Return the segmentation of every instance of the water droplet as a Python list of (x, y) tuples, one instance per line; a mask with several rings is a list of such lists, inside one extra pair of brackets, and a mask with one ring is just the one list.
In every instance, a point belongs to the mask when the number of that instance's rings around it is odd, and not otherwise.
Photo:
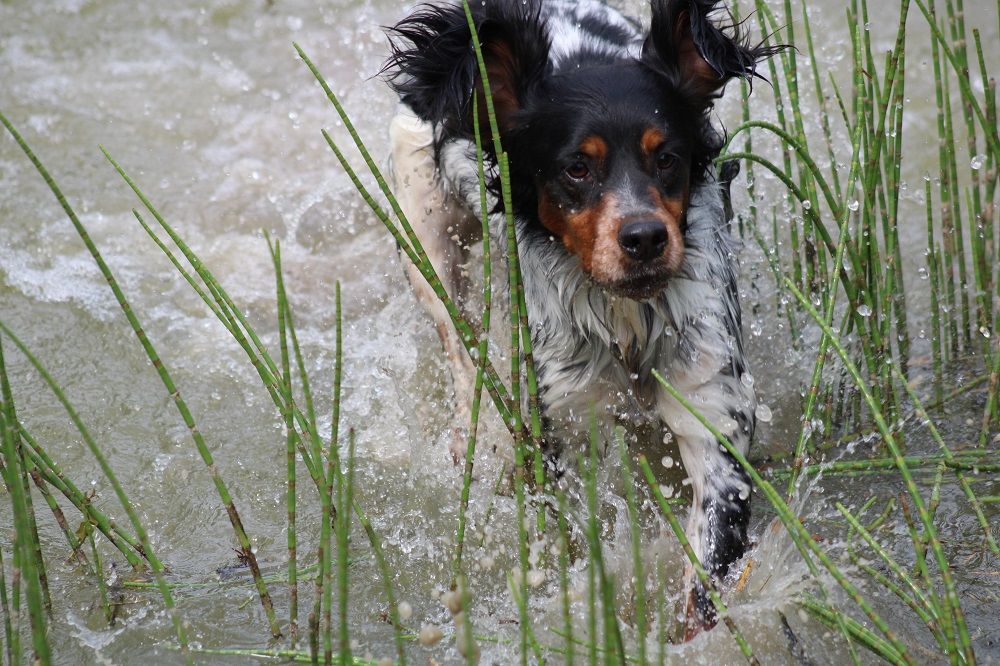
[(674, 490), (672, 486), (660, 485), (659, 489), (664, 498), (668, 499), (673, 496)]
[(664, 456), (661, 460), (661, 464), (666, 468), (671, 468), (675, 464), (671, 456)]
[(529, 571), (527, 578), (528, 585), (533, 588), (537, 588), (545, 581), (545, 575), (544, 571), (537, 569), (533, 569)]
[(412, 607), (407, 601), (401, 601), (398, 606), (398, 614), (400, 619), (405, 621), (409, 619), (412, 615)]
[(972, 170), (977, 170), (981, 169), (984, 163), (985, 159), (985, 155), (979, 154), (973, 157), (970, 162), (970, 166)]
[(810, 210), (812, 205), (810, 200), (805, 200), (803, 201), (802, 202), (802, 208), (805, 210)]
[(746, 500), (749, 496), (750, 492), (749, 487), (743, 486), (739, 493), (739, 498), (742, 500)]
[(754, 384), (754, 379), (752, 375), (747, 372), (743, 372), (740, 378), (741, 383), (746, 387), (751, 388)]
[(856, 200), (851, 200), (848, 204), (848, 206), (849, 210), (853, 211), (857, 211), (858, 210), (860, 206), (860, 202), (859, 201), (855, 199)]
[(419, 633), (419, 640), (421, 644), (428, 647), (433, 645), (440, 641), (443, 637), (443, 633), (440, 628), (434, 625), (424, 624)]
[(924, 267), (920, 267), (918, 270), (918, 274), (921, 280), (926, 280), (929, 278), (929, 272), (928, 268)]
[(870, 307), (866, 304), (860, 304), (857, 309), (858, 314), (863, 317), (867, 317), (871, 315), (872, 311)]
[(991, 333), (989, 329), (985, 326), (980, 326), (979, 331), (983, 336), (984, 337), (988, 339), (991, 337)]
[(765, 404), (761, 403), (757, 405), (755, 411), (755, 415), (758, 420), (765, 423), (770, 422), (772, 418), (772, 410)]

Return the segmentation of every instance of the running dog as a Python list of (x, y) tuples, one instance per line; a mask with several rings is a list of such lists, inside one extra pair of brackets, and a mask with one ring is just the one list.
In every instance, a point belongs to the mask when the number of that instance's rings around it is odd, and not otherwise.
[[(744, 352), (734, 261), (737, 245), (729, 232), (728, 187), (735, 164), (718, 173), (713, 164), (724, 141), (710, 121), (710, 110), (729, 79), (754, 79), (757, 64), (782, 47), (752, 46), (739, 25), (718, 26), (714, 0), (652, 0), (649, 31), (597, 0), (488, 0), (471, 4), (503, 149), (508, 154), (512, 206), (547, 444), (554, 449), (586, 439), (592, 412), (606, 423), (643, 420), (668, 429), (675, 436), (694, 494), (686, 533), (705, 568), (718, 580), (746, 550), (751, 485), (747, 473), (696, 418), (657, 384), (652, 371), (661, 373), (744, 454), (749, 449), (755, 426), (755, 397)], [(489, 183), (489, 228), (496, 247), (507, 246), (497, 163), (471, 31), (462, 5), (424, 5), (390, 30), (393, 51), (385, 71), (402, 104), (390, 127), (395, 194), (450, 295), (461, 292), (467, 249), (462, 240), (479, 231), (480, 192), (473, 117), (478, 113)], [(433, 317), (453, 371), (459, 418), (466, 418), (476, 371), (444, 308), (413, 266), (408, 266), (413, 287)], [(702, 585), (690, 581), (688, 637), (716, 623), (716, 613)]]

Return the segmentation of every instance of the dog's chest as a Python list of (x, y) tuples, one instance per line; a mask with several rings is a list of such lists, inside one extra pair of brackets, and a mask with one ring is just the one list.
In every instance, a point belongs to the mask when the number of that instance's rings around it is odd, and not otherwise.
[(596, 405), (603, 405), (616, 417), (640, 419), (647, 416), (654, 403), (656, 381), (651, 371), (658, 368), (663, 372), (666, 360), (676, 353), (678, 337), (663, 308), (653, 304), (613, 298), (583, 289), (565, 310), (562, 317), (542, 316), (536, 319), (535, 351), (545, 404), (552, 413), (566, 413), (578, 417)]

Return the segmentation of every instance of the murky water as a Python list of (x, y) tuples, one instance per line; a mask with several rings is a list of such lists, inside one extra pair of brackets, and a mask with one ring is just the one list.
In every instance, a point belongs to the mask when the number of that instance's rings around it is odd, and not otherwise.
[[(415, 609), (408, 625), (439, 624), (448, 632), (449, 615), (436, 597), (448, 586), (461, 477), (448, 460), (445, 436), (449, 423), (447, 373), (433, 328), (410, 294), (391, 238), (365, 208), (318, 133), (324, 126), (347, 145), (330, 106), (291, 46), (297, 41), (328, 77), (375, 154), (385, 154), (385, 128), (395, 100), (376, 76), (387, 51), (382, 29), (406, 13), (396, 2), (170, 2), (147, 8), (115, 0), (12, 1), (0, 3), (0, 107), (53, 172), (107, 259), (191, 405), (267, 570), (279, 574), (285, 565), (284, 438), (281, 422), (246, 358), (142, 231), (129, 211), (138, 204), (97, 148), (101, 144), (127, 169), (275, 346), (273, 273), (261, 228), (281, 240), (288, 287), (317, 395), (330, 395), (335, 281), (342, 281), (345, 307), (345, 423), (358, 431), (358, 496), (384, 540), (400, 595)], [(83, 245), (31, 166), (8, 137), (0, 139), (0, 318), (29, 344), (57, 377), (101, 443), (151, 531), (155, 548), (178, 581), (213, 583), (236, 559), (229, 521), (180, 420)], [(44, 519), (42, 535), (56, 603), (51, 636), (59, 663), (173, 661), (171, 628), (150, 594), (126, 591), (118, 621), (110, 630), (101, 618), (95, 580), (60, 561), (66, 545), (52, 520)], [(805, 572), (785, 537), (765, 530), (770, 516), (758, 500), (755, 559), (760, 562), (733, 615), (765, 663), (795, 663), (777, 611), (783, 611), (812, 664), (845, 660), (843, 641), (804, 617), (790, 600)], [(773, 309), (773, 285), (758, 252), (750, 247), (743, 256), (750, 345), (757, 387), (775, 418), (759, 428), (755, 457), (788, 452), (797, 433), (798, 393), (812, 365), (791, 348)], [(482, 643), (485, 663), (513, 660), (517, 612), (504, 582), (516, 556), (512, 498), (491, 496), (499, 466), (488, 458), (478, 469), (472, 505), (473, 604), (477, 632), (502, 640)], [(998, 561), (984, 554), (974, 519), (956, 489), (946, 485), (939, 515), (950, 553), (956, 564), (977, 649), (984, 658), (998, 658)], [(21, 415), (35, 436), (82, 487), (95, 489), (100, 507), (124, 521), (107, 484), (63, 412), (24, 360), (5, 346)], [(237, 581), (182, 591), (179, 605), (195, 641), (208, 648), (265, 646), (267, 627), (251, 588)], [(909, 55), (906, 179), (917, 184), (936, 153), (934, 109), (922, 36)], [(359, 655), (390, 656), (393, 650), (372, 558), (362, 557), (353, 569), (352, 625)], [(833, 496), (854, 504), (899, 492), (898, 484), (873, 477), (822, 482), (804, 500), (818, 535), (833, 523)], [(841, 2), (812, 6), (821, 64), (838, 78), (849, 74)], [(720, 629), (667, 652), (677, 662), (727, 663), (741, 660), (732, 639)], [(643, 548), (677, 590), (680, 556), (647, 506)], [(922, 186), (903, 194), (913, 231), (903, 232), (909, 275), (924, 263)], [(608, 567), (619, 581), (628, 581), (631, 566), (625, 521), (607, 521)], [(532, 599), (542, 642), (560, 643), (547, 629), (561, 625), (557, 588), (550, 579)], [(314, 553), (319, 508), (307, 477), (300, 477), (300, 553)], [(994, 72), (1000, 68), (996, 18), (990, 1), (966, 2), (971, 24), (980, 26)], [(980, 407), (974, 396), (955, 406), (941, 427), (956, 442), (971, 440)], [(876, 47), (888, 47), (894, 34), (895, 7), (872, 7)], [(920, 354), (928, 350), (919, 333), (928, 316), (926, 295), (912, 289), (910, 321)], [(893, 616), (894, 601), (875, 597), (903, 637), (926, 636), (906, 611)], [(417, 660), (459, 661), (453, 639), (431, 648), (409, 647)], [(612, 489), (603, 494), (611, 514), (624, 515), (624, 502)], [(609, 489), (619, 487), (617, 466), (609, 464), (600, 481)], [(6, 557), (12, 531), (8, 513), (0, 521)], [(285, 590), (272, 585), (281, 615), (288, 605)], [(721, 115), (736, 124), (737, 103), (721, 106)], [(586, 573), (573, 569), (574, 589), (584, 590)], [(914, 34), (923, 35), (922, 17), (910, 15)], [(909, 444), (934, 450), (918, 431)], [(983, 494), (998, 494), (996, 481), (981, 484)], [(768, 90), (758, 83), (764, 109)]]

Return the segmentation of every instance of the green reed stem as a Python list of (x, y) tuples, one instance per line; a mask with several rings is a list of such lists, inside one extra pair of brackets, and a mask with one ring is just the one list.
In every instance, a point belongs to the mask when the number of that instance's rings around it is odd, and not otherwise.
[(281, 389), (283, 397), (282, 418), (285, 424), (286, 436), (286, 509), (287, 516), (286, 539), (288, 553), (289, 615), (289, 635), (291, 648), (295, 649), (298, 636), (298, 592), (297, 569), (296, 491), (296, 456), (297, 434), (291, 412), (292, 394), (291, 368), (288, 344), (287, 298), (284, 287), (280, 243), (276, 238), (273, 245), (269, 236), (265, 231), (265, 237), (271, 256), (275, 274), (277, 320), (282, 373), (281, 378)]
[(138, 570), (143, 568), (143, 553), (141, 543), (94, 506), (90, 498), (79, 490), (24, 427), (19, 423), (20, 436), (28, 446), (24, 451), (45, 482), (57, 489), (80, 511), (90, 524), (96, 527), (119, 551), (134, 569)]
[[(178, 247), (209, 289), (225, 318), (222, 322), (247, 355), (276, 406), (281, 408), (282, 402), (280, 391), (274, 378), (276, 372), (274, 364), (253, 328), (212, 274), (206, 269), (198, 257), (171, 227), (128, 175), (108, 156), (115, 168)], [(401, 663), (405, 663), (405, 659), (392, 580), (379, 539), (366, 515), (358, 503), (354, 502), (352, 507), (372, 547), (383, 583), (388, 602), (390, 619), (395, 629), (395, 637)], [(299, 453), (314, 482), (321, 493), (326, 489), (320, 460), (314, 460), (305, 446), (299, 445)], [(293, 413), (299, 426), (317, 446), (318, 434), (298, 408), (293, 403)], [(253, 347), (247, 339), (247, 335), (253, 342)], [(337, 474), (341, 473), (338, 467)]]
[[(110, 287), (144, 350), (153, 365), (193, 439), (199, 454), (206, 466), (220, 499), (226, 510), (242, 552), (246, 554), (248, 564), (256, 582), (258, 595), (266, 616), (272, 636), (279, 637), (281, 633), (274, 611), (273, 604), (266, 586), (261, 577), (257, 558), (227, 485), (218, 470), (212, 454), (195, 422), (187, 403), (182, 397), (167, 367), (159, 356), (96, 247), (74, 213), (70, 215), (71, 219), (108, 282)], [(135, 192), (158, 221), (160, 217), (115, 160), (102, 148), (104, 155)], [(68, 215), (72, 210), (65, 206)]]
[[(797, 62), (798, 50), (790, 49), (782, 52), (780, 56), (785, 63), (784, 73), (795, 134), (798, 143), (807, 147), (808, 143), (800, 105)], [(816, 243), (816, 235), (805, 217), (803, 226), (807, 275), (807, 281), (810, 291), (817, 291), (821, 280), (826, 277), (819, 264)], [(799, 183), (809, 195), (810, 209), (818, 206), (818, 199), (816, 195), (814, 180), (798, 166)], [(785, 0), (784, 5), (786, 36), (788, 45), (795, 43), (793, 14), (791, 0)]]
[(918, 418), (925, 422), (933, 439), (941, 449), (946, 466), (950, 465), (963, 492), (972, 507), (989, 546), (994, 555), (1000, 555), (1000, 548), (994, 536), (990, 525), (983, 512), (981, 506), (966, 477), (959, 468), (953, 465), (959, 462), (945, 442), (937, 428), (914, 391), (904, 379), (900, 371), (893, 367), (893, 371), (896, 375), (900, 385), (904, 387), (915, 409)]
[[(163, 580), (163, 565), (152, 551), (147, 534), (118, 480), (103, 454), (61, 389), (38, 361), (17, 338), (13, 336), (7, 327), (0, 322), (0, 328), (22, 352), (40, 374), (66, 410), (111, 484), (119, 501), (125, 510), (142, 545), (143, 551), (153, 570), (159, 586), (159, 590), (173, 622), (185, 660), (190, 664), (191, 658), (188, 649), (186, 633), (179, 615), (175, 611), (172, 597)], [(137, 336), (162, 378), (169, 376), (143, 331), (109, 268), (74, 211), (51, 176), (24, 140), (1, 112), (0, 120), (39, 173), (67, 215), (100, 269)], [(179, 405), (183, 404), (171, 381), (167, 382), (169, 391)]]
[(15, 444), (15, 450), (18, 457), (20, 475), (18, 478), (23, 491), (30, 533), (30, 545), (33, 550), (31, 554), (35, 564), (35, 569), (42, 597), (44, 613), (51, 615), (52, 611), (52, 603), (47, 571), (41, 548), (41, 543), (38, 530), (36, 513), (31, 493), (30, 474), (31, 464), (25, 458), (23, 442), (20, 435), (15, 405), (10, 390), (4, 369), (4, 375), (0, 380), (3, 385), (6, 408), (9, 409), (11, 429)]
[(996, 340), (994, 344), (993, 365), (991, 372), (987, 400), (983, 416), (979, 443), (980, 447), (986, 447), (989, 436), (989, 431), (991, 420), (1000, 423), (1000, 392), (998, 388), (1000, 384), (1000, 327), (995, 327), (994, 332)]
[[(794, 467), (803, 465), (806, 448), (811, 435), (813, 414), (818, 395), (828, 348), (830, 342), (824, 334), (820, 341), (802, 419), (802, 426), (795, 450)], [(848, 227), (851, 213), (847, 204), (831, 207), (836, 213), (836, 219), (840, 220), (837, 246), (833, 253), (835, 271), (842, 267), (850, 236)], [(860, 153), (861, 125), (859, 121), (852, 137), (853, 150), (850, 171), (846, 183), (848, 197), (855, 186), (855, 180), (860, 167)], [(825, 321), (829, 323), (833, 321), (836, 298), (836, 281), (830, 280), (824, 300), (826, 306)], [(797, 479), (793, 470), (786, 493), (788, 497), (792, 496)], [(842, 281), (845, 286), (845, 292), (851, 293), (847, 290), (843, 275)]]
[[(482, 227), (483, 312), (481, 320), (481, 334), (477, 351), (477, 369), (471, 410), (471, 419), (463, 473), (463, 484), (460, 498), (454, 573), (456, 580), (462, 573), (462, 562), (467, 512), (471, 487), (486, 359), (488, 355), (488, 348), (492, 306), (492, 262), (485, 169), (479, 114), (474, 112), (473, 121), (478, 169), (480, 204), (480, 220)], [(463, 604), (465, 622), (469, 623), (467, 634), (472, 637), (471, 614), (467, 604)], [(473, 108), (478, 108), (476, 96), (474, 92)]]
[(937, 562), (945, 589), (945, 599), (954, 618), (964, 654), (968, 663), (975, 663), (970, 638), (949, 566), (926, 506), (893, 435), (883, 417), (882, 413), (862, 377), (833, 332), (798, 289), (786, 277), (786, 283), (805, 309), (830, 338), (830, 342), (852, 377), (869, 408), (886, 444), (895, 460), (907, 489), (917, 509)]
[[(809, 553), (813, 553), (823, 566), (902, 657), (905, 663), (914, 664), (905, 645), (844, 574), (823, 549), (815, 541), (774, 487), (760, 475), (743, 454), (682, 394), (655, 369), (652, 374), (666, 391), (707, 429), (719, 443), (749, 475), (755, 486), (759, 488), (774, 508), (797, 548), (801, 552), (806, 563), (813, 565)], [(795, 292), (801, 295), (796, 288)]]
[(624, 430), (618, 426), (613, 434), (619, 448), (628, 516), (635, 585), (635, 610), (638, 652), (638, 662), (642, 665), (647, 664), (646, 641), (648, 630), (646, 612), (646, 583), (641, 554), (641, 537), (635, 483), (629, 459), (628, 450), (624, 440)]
[[(761, 233), (754, 215), (744, 229), (744, 233), (748, 229), (761, 251), (775, 280), (775, 284), (779, 286), (777, 290), (777, 300), (778, 306), (784, 313), (788, 321), (789, 335), (792, 341), (793, 348), (798, 349), (800, 336), (793, 309), (787, 306), (787, 298), (784, 294), (783, 287), (781, 280), (782, 270), (778, 254), (773, 249), (774, 245), (769, 245)], [(772, 210), (772, 226), (776, 228), (776, 216)], [(775, 239), (778, 234), (774, 233)]]
[[(867, 574), (877, 583), (893, 593), (918, 615), (925, 624), (938, 644), (945, 653), (954, 653), (954, 650), (949, 650), (948, 642), (944, 636), (937, 618), (940, 618), (940, 606), (932, 596), (927, 599), (928, 604), (934, 609), (930, 611), (918, 602), (915, 597), (910, 595), (900, 586), (881, 572), (863, 561), (857, 553), (853, 543), (854, 526), (848, 530), (848, 553), (852, 561), (859, 569)], [(866, 539), (870, 543), (875, 540), (869, 536), (872, 530), (887, 516), (888, 512), (884, 511), (882, 515), (874, 521), (868, 529), (861, 531), (869, 535)], [(859, 516), (878, 499), (873, 495), (868, 502), (858, 511)], [(837, 508), (843, 512), (847, 510), (838, 503)], [(881, 552), (881, 547), (874, 543), (873, 548)], [(891, 564), (901, 569), (890, 557)], [(851, 515), (849, 520), (857, 520)]]
[[(884, 316), (881, 326), (881, 336), (886, 342), (887, 352), (891, 353), (892, 339), (892, 322), (895, 322), (897, 355), (906, 374), (909, 366), (910, 343), (907, 321), (906, 295), (899, 236), (898, 214), (901, 188), (902, 145), (904, 128), (903, 122), (905, 75), (893, 79), (886, 89), (887, 97), (891, 91), (891, 97), (887, 100), (889, 120), (886, 131), (892, 139), (882, 153), (884, 163), (883, 168), (887, 173), (886, 186), (880, 190), (880, 201), (885, 198), (882, 219), (886, 271), (879, 310)], [(900, 43), (899, 53), (889, 56), (887, 69), (892, 68), (892, 57), (898, 57), (898, 70), (905, 72), (905, 43)]]
[(930, 282), (931, 334), (932, 360), (936, 398), (939, 402), (943, 400), (942, 337), (942, 325), (940, 313), (940, 284), (939, 275), (941, 270), (938, 259), (937, 245), (934, 238), (934, 223), (931, 182), (929, 177), (925, 177), (925, 198), (927, 233), (928, 278)]
[[(166, 221), (156, 208), (135, 182), (106, 151), (104, 155), (178, 248), (201, 279), (208, 290), (208, 294), (190, 283), (246, 354), (251, 364), (258, 374), (265, 389), (280, 412), (283, 404), (282, 393), (279, 380), (280, 372), (253, 328), (224, 288), (205, 266), (198, 256)], [(299, 452), (317, 488), (323, 488), (321, 467), (319, 461), (313, 461), (311, 454), (300, 441)], [(308, 433), (316, 446), (317, 435), (299, 409), (293, 404), (293, 413), (302, 431)], [(158, 244), (176, 265), (176, 260), (164, 244)], [(137, 217), (142, 224), (141, 216)]]
[[(317, 627), (321, 626), (324, 640), (324, 663), (329, 664), (332, 658), (333, 649), (332, 640), (332, 592), (333, 584), (332, 561), (332, 530), (334, 520), (339, 525), (340, 513), (348, 509), (341, 503), (339, 512), (334, 502), (334, 483), (343, 484), (339, 454), (339, 440), (343, 366), (343, 340), (341, 286), (339, 280), (335, 284), (335, 350), (334, 373), (331, 425), (331, 431), (327, 455), (327, 470), (325, 474), (325, 488), (321, 491), (323, 512), (319, 550), (319, 559), (321, 563), (321, 575), (317, 580), (317, 592), (315, 613), (317, 620)], [(338, 578), (340, 571), (340, 562), (344, 554), (340, 553), (338, 559)], [(319, 622), (320, 617), (324, 618), (325, 622)]]
[[(987, 314), (986, 320), (982, 325), (988, 327), (992, 321), (995, 333), (1000, 330), (1000, 265), (996, 266), (997, 272), (995, 277), (992, 270), (992, 264), (999, 264), (990, 259), (996, 256), (996, 233), (994, 229), (994, 219), (996, 214), (994, 198), (998, 181), (997, 163), (1000, 157), (989, 151), (986, 156), (985, 169), (983, 176), (985, 183), (984, 203), (979, 219), (983, 232), (982, 251), (983, 258), (986, 263), (984, 267), (985, 280), (983, 299)], [(986, 64), (979, 29), (972, 30), (975, 43), (980, 76), (984, 86), (985, 95), (986, 117), (988, 124), (995, 127), (997, 123), (996, 82), (989, 74)], [(995, 285), (997, 298), (996, 309), (990, 296)]]
[(187, 650), (187, 638), (183, 623), (175, 608), (173, 599), (163, 576), (165, 568), (153, 551), (148, 535), (118, 479), (105, 456), (63, 391), (46, 369), (17, 336), (16, 336), (0, 321), (0, 331), (10, 339), (43, 379), (65, 410), (107, 479), (111, 484), (116, 496), (126, 513), (139, 540), (142, 554), (150, 564), (165, 606), (175, 626), (181, 648), (190, 664), (190, 656)]
[(838, 622), (843, 623), (852, 638), (856, 640), (874, 653), (892, 664), (904, 664), (913, 663), (906, 653), (901, 653), (892, 643), (885, 640), (870, 631), (860, 623), (830, 606), (822, 603), (808, 595), (803, 595), (798, 601), (806, 610), (831, 628), (838, 628)]
[[(955, 258), (955, 242), (954, 217), (950, 179), (951, 171), (947, 168), (949, 151), (952, 149), (946, 138), (946, 106), (951, 103), (946, 96), (944, 88), (946, 80), (942, 72), (939, 41), (932, 38), (931, 42), (937, 116), (939, 179), (939, 194), (941, 205), (941, 230), (943, 246), (943, 269), (945, 289), (945, 300), (951, 313), (956, 311), (954, 266)], [(959, 341), (957, 319), (953, 316), (948, 318), (947, 325), (953, 355), (957, 353)], [(929, 21), (936, 25), (936, 15), (932, 6)]]
[(877, 542), (869, 530), (865, 528), (851, 512), (839, 502), (835, 502), (835, 507), (844, 517), (852, 529), (856, 531), (888, 568), (909, 590), (909, 594), (904, 592), (899, 596), (906, 601), (915, 600), (920, 604), (913, 604), (913, 608), (932, 631), (941, 620), (941, 607), (934, 598), (929, 596), (890, 554)]
[[(596, 418), (592, 415), (591, 432), (589, 442), (587, 464), (581, 467), (584, 471), (584, 481), (587, 505), (586, 532), (590, 557), (590, 566), (594, 571), (597, 593), (600, 599), (602, 611), (604, 645), (609, 654), (605, 655), (606, 663), (611, 659), (623, 666), (625, 662), (624, 644), (618, 622), (614, 597), (614, 584), (605, 569), (599, 522), (599, 506), (597, 496), (597, 468), (598, 464)], [(596, 643), (596, 636), (592, 635), (590, 639)], [(596, 599), (594, 609), (596, 613)]]
[[(789, 190), (794, 198), (801, 202), (808, 200), (806, 194), (790, 177), (771, 161), (756, 154), (737, 152), (725, 154), (724, 159), (742, 159), (760, 164), (782, 182)], [(829, 252), (835, 255), (837, 245), (820, 220), (816, 211), (811, 208), (806, 211), (806, 215), (810, 217), (815, 229)], [(839, 273), (841, 283), (850, 301), (856, 302), (860, 296), (855, 282), (848, 274), (844, 266), (834, 267)], [(850, 267), (856, 275), (863, 273), (859, 258), (857, 266), (851, 262)]]
[[(351, 646), (349, 624), (349, 588), (348, 565), (352, 511), (344, 509), (337, 514), (337, 566), (339, 614), (340, 656), (342, 660), (351, 661)], [(348, 433), (348, 453), (346, 481), (342, 481), (343, 476), (338, 476), (338, 486), (339, 506), (349, 507), (353, 504), (354, 492), (355, 449), (355, 433), (352, 427)], [(327, 654), (328, 663), (331, 657)]]
[[(830, 170), (835, 194), (838, 201), (842, 195), (836, 156), (833, 146), (833, 140), (827, 104), (828, 100), (822, 86), (823, 78), (820, 74), (813, 41), (811, 23), (808, 16), (808, 4), (802, 3), (802, 21), (805, 32), (810, 65), (814, 83), (816, 100), (820, 110), (821, 126), (827, 150), (827, 154), (830, 164)], [(745, 114), (744, 122), (747, 119)]]
[(0, 608), (3, 612), (5, 644), (8, 664), (19, 663), (21, 659), (19, 631), (15, 631), (16, 623), (12, 624), (13, 612), (8, 598), (5, 568), (3, 558), (3, 548), (0, 548)]
[[(262, 660), (277, 661), (281, 663), (291, 662), (296, 663), (307, 663), (311, 660), (309, 654), (302, 651), (287, 649), (249, 648), (240, 648), (218, 649), (201, 648), (193, 651), (198, 654), (225, 657), (241, 657), (240, 663), (250, 663), (250, 660)], [(379, 666), (383, 662), (353, 657), (349, 658), (335, 653), (332, 658), (335, 664), (349, 666)], [(213, 662), (218, 660), (208, 660)]]
[(568, 522), (566, 518), (567, 506), (565, 493), (561, 489), (556, 488), (557, 512), (557, 524), (559, 533), (558, 554), (559, 583), (565, 648), (566, 666), (573, 666), (575, 651), (573, 647), (573, 622), (570, 598), (569, 568), (570, 564), (570, 538)]
[[(367, 191), (332, 140), (324, 131), (324, 135), (355, 187), (407, 256), (421, 272), (436, 295), (445, 307), (467, 350), (471, 354), (478, 346), (478, 341), (471, 326), (460, 312), (442, 285), (419, 240), (399, 206), (380, 170), (371, 156), (338, 99), (316, 67), (297, 44), (292, 43), (297, 52), (321, 86), (334, 107), (382, 192), (386, 197), (403, 230), (402, 234)], [(486, 386), (492, 397), (496, 407), (508, 428), (511, 427), (510, 402), (506, 389), (492, 365), (487, 364)], [(487, 101), (491, 103), (487, 90)]]
[[(788, 132), (776, 125), (767, 121), (757, 120), (751, 120), (742, 123), (730, 135), (727, 146), (731, 143), (740, 132), (755, 128), (764, 129), (774, 134), (795, 151), (796, 155), (806, 167), (804, 173), (808, 173), (819, 186), (832, 213), (835, 218), (841, 217), (843, 206), (838, 195), (832, 191), (820, 168), (813, 159), (806, 144), (798, 137), (793, 136)], [(806, 210), (811, 210), (814, 205), (810, 199), (804, 199), (799, 202), (810, 201)], [(807, 191), (800, 183), (799, 186), (804, 195)]]
[[(3, 401), (0, 411), (0, 439), (3, 447), (4, 481), (10, 496), (14, 530), (14, 540), (13, 544), (14, 560), (13, 576), (15, 581), (23, 580), (30, 624), (35, 662), (47, 666), (51, 661), (51, 654), (46, 634), (46, 607), (42, 576), (42, 563), (35, 560), (39, 549), (37, 529), (33, 525), (25, 490), (23, 465), (17, 435), (17, 421), (7, 375), (2, 347), (0, 343), (0, 379)], [(19, 623), (15, 620), (7, 637), (12, 640), (19, 632)], [(20, 660), (19, 643), (11, 659), (11, 665)], [(15, 606), (18, 602), (19, 592), (15, 589)]]
[[(520, 376), (521, 354), (521, 309), (523, 302), (523, 287), (520, 273), (516, 231), (513, 216), (509, 167), (506, 154), (502, 147), (490, 84), (474, 19), (467, 0), (463, 0), (463, 6), (476, 58), (500, 176), (501, 190), (501, 201), (503, 205), (507, 243), (508, 280), (511, 328), (511, 353), (510, 422), (513, 427), (516, 470), (514, 478), (518, 528), (518, 550), (521, 579), (522, 602), (519, 606), (519, 626), (521, 642), (521, 663), (526, 665), (529, 622), (527, 612), (529, 587), (525, 584), (529, 566), (527, 538), (524, 522), (524, 487), (525, 465), (524, 427), (521, 410), (521, 383)], [(540, 469), (541, 443), (536, 440), (536, 470)], [(530, 332), (527, 328), (527, 313), (524, 317), (525, 328), (524, 333), (528, 340), (525, 349), (530, 349)], [(544, 528), (544, 509), (540, 507), (538, 522), (540, 528)], [(537, 414), (537, 400), (533, 412)], [(533, 433), (536, 419), (533, 415)]]
[(741, 652), (751, 665), (756, 666), (760, 663), (755, 656), (749, 644), (734, 622), (729, 612), (708, 572), (704, 568), (687, 538), (684, 530), (676, 516), (666, 501), (654, 476), (648, 461), (644, 455), (639, 456), (639, 465), (659, 507), (670, 526), (695, 572), (698, 579), (708, 594), (718, 616), (723, 622), (737, 643)]
[(94, 571), (97, 582), (102, 605), (105, 612), (105, 618), (109, 625), (114, 621), (115, 615), (115, 611), (110, 602), (108, 594), (107, 584), (104, 577), (103, 570), (103, 564), (99, 554), (93, 529), (87, 529), (87, 539), (91, 547), (92, 556), (94, 560)]
[(133, 208), (132, 213), (146, 233), (166, 256), (174, 267), (218, 319), (224, 320), (224, 316), (217, 305), (204, 291), (197, 283), (194, 278), (182, 265), (175, 255), (169, 248), (156, 234), (145, 221), (141, 214), (137, 210)]
[(945, 160), (942, 164), (942, 168), (948, 171), (948, 184), (951, 189), (950, 197), (955, 233), (955, 249), (958, 269), (959, 303), (961, 310), (961, 319), (962, 333), (966, 350), (971, 344), (971, 319), (969, 296), (970, 281), (968, 277), (965, 243), (964, 222), (962, 212), (962, 187), (959, 180), (955, 147), (956, 143), (953, 111), (951, 103), (950, 77), (945, 76), (943, 80), (945, 101), (944, 110), (945, 125), (944, 146)]
[[(56, 499), (50, 491), (37, 466), (30, 456), (26, 447), (21, 447), (22, 462), (34, 485), (38, 490), (46, 504), (49, 508), (58, 526), (66, 539), (71, 551), (70, 558), (76, 560), (78, 564), (85, 567), (89, 564), (83, 551), (81, 542), (73, 531)], [(47, 610), (51, 611), (51, 600), (49, 600)]]
[[(754, 178), (752, 162), (747, 161), (745, 178), (749, 203), (749, 220), (755, 228), (758, 221), (758, 211), (756, 189), (756, 184)], [(744, 123), (750, 121), (750, 106), (749, 99), (751, 88), (748, 81), (741, 77), (739, 81), (742, 103), (742, 119)], [(741, 19), (739, 3), (735, 2), (731, 7), (732, 17), (734, 26), (740, 24)], [(752, 142), (752, 136), (748, 132), (743, 145), (743, 152), (753, 153)], [(739, 236), (744, 238), (744, 215), (737, 215)]]
[[(526, 586), (523, 571), (520, 581), (516, 580), (512, 573), (508, 572), (507, 577), (508, 588), (519, 611), (519, 615), (523, 613), (527, 616), (528, 610), (526, 600), (523, 592)], [(542, 648), (534, 634), (532, 627), (528, 626), (525, 630), (527, 643), (538, 664), (544, 663)]]
[[(395, 227), (386, 214), (363, 185), (337, 145), (324, 129), (322, 134), (342, 167), (366, 203), (387, 229), (413, 264), (419, 269), (437, 297), (445, 307), (467, 351), (471, 354), (478, 348), (479, 341), (469, 324), (445, 290), (432, 265), (425, 257), (423, 261), (415, 251), (408, 251), (403, 236)], [(507, 390), (491, 362), (487, 358), (486, 367), (485, 386), (493, 399), (493, 403), (508, 429), (515, 435), (511, 413), (511, 400), (508, 396)]]
[[(781, 86), (775, 57), (768, 60), (769, 80), (774, 91), (775, 111), (779, 126), (784, 130), (788, 129)], [(792, 250), (792, 273), (797, 283), (803, 284), (803, 270), (799, 247), (799, 225), (796, 219), (792, 218), (789, 225), (790, 243)], [(763, 0), (755, 0), (757, 18), (762, 32), (766, 36), (780, 33), (780, 28), (772, 11)], [(787, 151), (783, 151), (782, 160), (785, 174), (793, 174), (791, 158)], [(784, 66), (782, 71), (787, 71), (794, 65), (789, 62), (790, 58), (786, 53), (781, 53), (780, 59)], [(801, 196), (796, 196), (800, 202), (810, 200), (809, 192), (803, 190)], [(789, 210), (793, 209), (794, 201), (790, 193), (786, 195)], [(807, 213), (811, 224), (814, 220), (812, 216)], [(765, 42), (770, 41), (770, 37), (765, 37)]]

